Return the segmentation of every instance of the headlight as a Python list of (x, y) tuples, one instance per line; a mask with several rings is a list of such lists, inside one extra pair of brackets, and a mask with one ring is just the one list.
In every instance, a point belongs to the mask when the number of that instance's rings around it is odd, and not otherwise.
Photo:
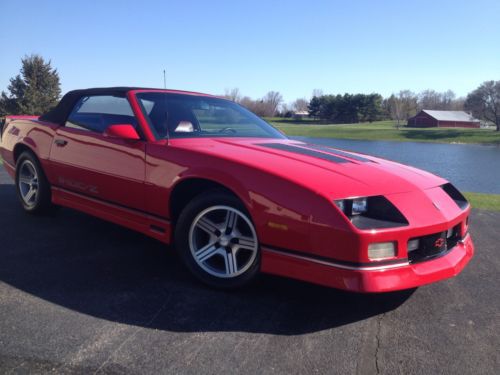
[(357, 215), (365, 213), (368, 211), (368, 202), (367, 198), (358, 198), (352, 200), (352, 213), (353, 215)]
[(382, 196), (374, 196), (372, 197), (360, 197), (338, 200), (333, 201), (335, 204), (353, 224), (360, 229), (372, 229), (387, 228), (405, 226), (409, 224), (405, 217), (402, 214), (388, 199)]
[(368, 198), (364, 197), (365, 198), (358, 198), (339, 200), (334, 201), (337, 207), (348, 216), (359, 215), (368, 212)]

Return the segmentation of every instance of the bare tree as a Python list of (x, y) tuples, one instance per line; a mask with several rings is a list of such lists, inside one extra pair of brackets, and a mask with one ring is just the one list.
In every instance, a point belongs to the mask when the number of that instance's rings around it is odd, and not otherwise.
[(392, 119), (396, 121), (396, 127), (399, 129), (400, 126), (404, 116), (403, 111), (403, 104), (401, 100), (393, 94), (388, 100), (389, 112)]
[(460, 97), (453, 100), (450, 107), (450, 110), (460, 111), (464, 111), (464, 107), (465, 99), (464, 97)]
[(456, 99), (456, 97), (455, 93), (451, 90), (447, 90), (447, 91), (441, 94), (442, 106), (445, 110), (451, 110)]
[(318, 97), (318, 98), (323, 96), (324, 95), (323, 90), (319, 89), (313, 89), (312, 94), (311, 98), (312, 97)]
[(486, 81), (475, 90), (468, 94), (464, 106), (467, 110), (471, 111), (473, 115), (481, 119), (489, 121), (496, 125), (496, 130), (500, 132), (500, 81)]
[(460, 102), (457, 102), (455, 93), (451, 90), (447, 90), (446, 92), (437, 92), (434, 90), (426, 90), (419, 93), (418, 98), (418, 109), (420, 110), (424, 109), (433, 110), (452, 110), (458, 108), (460, 111)]
[(285, 103), (282, 103), (279, 108), (280, 116), (284, 117), (291, 116), (291, 112), (292, 108), (289, 104)]
[(441, 93), (439, 93), (433, 90), (426, 90), (419, 93), (418, 98), (418, 105), (419, 109), (437, 110), (444, 109), (441, 105), (442, 103), (442, 97)]
[(240, 104), (259, 116), (264, 117), (270, 117), (275, 115), (277, 108), (273, 111), (270, 104), (262, 99), (254, 100), (247, 96), (242, 97), (239, 103)]
[(265, 116), (274, 116), (276, 113), (280, 104), (283, 102), (283, 98), (281, 94), (279, 92), (271, 91), (266, 94), (262, 100), (262, 102), (265, 106)]
[(418, 99), (416, 95), (411, 91), (407, 90), (403, 90), (398, 93), (392, 95), (388, 100), (388, 104), (391, 118), (397, 122), (397, 127), (399, 128), (402, 122), (415, 115), (417, 111), (417, 105)]
[(241, 98), (239, 104), (240, 104), (248, 109), (253, 112), (259, 115), (262, 115), (259, 110), (259, 105), (258, 101), (256, 101), (247, 96), (245, 96)]
[(309, 101), (307, 99), (303, 98), (298, 98), (292, 103), (292, 107), (294, 111), (299, 112), (307, 112), (308, 110)]
[(233, 88), (231, 89), (225, 89), (225, 92), (224, 97), (234, 102), (239, 102), (241, 99), (241, 94), (239, 88)]

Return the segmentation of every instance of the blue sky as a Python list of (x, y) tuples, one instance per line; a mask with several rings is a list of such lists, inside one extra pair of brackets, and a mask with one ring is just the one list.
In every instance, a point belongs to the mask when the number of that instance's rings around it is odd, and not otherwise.
[(378, 92), (384, 95), (403, 89), (418, 91), (430, 88), (440, 91), (451, 89), (459, 95), (465, 95), (485, 80), (500, 80), (500, 0), (452, 1), (362, 1), (259, 1), (147, 1), (89, 1), (20, 1), (0, 0), (1, 27), (0, 32), (0, 90), (5, 89), (10, 78), (18, 73), (21, 59), (25, 54), (37, 53), (50, 60), (60, 73), (63, 92), (78, 88), (117, 85), (163, 87), (163, 68), (167, 69), (167, 87), (220, 94), (227, 88), (238, 87), (243, 94), (256, 98), (271, 90), (280, 91), (287, 101), (310, 96), (313, 89), (322, 89), (324, 93), (363, 93)]

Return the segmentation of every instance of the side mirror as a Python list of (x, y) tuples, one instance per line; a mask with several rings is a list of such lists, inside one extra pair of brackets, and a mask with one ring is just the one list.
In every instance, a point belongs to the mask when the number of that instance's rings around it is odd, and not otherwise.
[(115, 124), (110, 126), (105, 130), (104, 135), (109, 137), (118, 138), (129, 140), (139, 140), (140, 138), (134, 126), (130, 124)]

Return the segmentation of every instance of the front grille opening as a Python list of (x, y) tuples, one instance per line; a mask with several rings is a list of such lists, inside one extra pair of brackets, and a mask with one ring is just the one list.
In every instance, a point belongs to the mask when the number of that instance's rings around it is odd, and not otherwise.
[(458, 189), (457, 189), (450, 183), (448, 183), (441, 186), (444, 191), (449, 195), (462, 210), (466, 208), (467, 208), (468, 204), (469, 204), (467, 200)]
[(414, 250), (408, 252), (408, 259), (410, 263), (415, 263), (430, 260), (441, 256), (445, 254), (454, 247), (455, 247), (462, 238), (460, 224), (448, 230), (441, 232), (425, 236), (412, 238), (408, 241), (408, 245), (418, 239), (418, 247)]

